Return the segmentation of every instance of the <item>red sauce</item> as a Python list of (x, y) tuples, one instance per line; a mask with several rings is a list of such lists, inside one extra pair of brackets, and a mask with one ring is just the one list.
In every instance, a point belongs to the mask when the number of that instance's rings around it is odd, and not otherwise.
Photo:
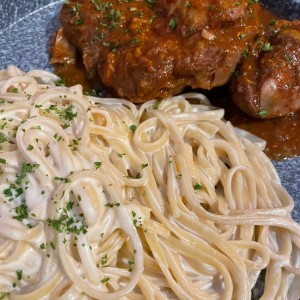
[(95, 88), (96, 82), (92, 80), (89, 80), (87, 74), (83, 65), (82, 62), (77, 62), (77, 64), (56, 64), (54, 65), (55, 71), (55, 73), (63, 79), (67, 87), (68, 86), (72, 86), (77, 84), (81, 84), (83, 87), (83, 91), (87, 92)]
[(280, 160), (297, 156), (300, 156), (300, 137), (299, 133), (300, 123), (300, 113), (299, 111), (288, 117), (279, 118), (266, 120), (257, 120), (244, 115), (244, 116), (240, 113), (239, 113), (228, 118), (233, 124), (254, 134), (266, 140), (267, 144), (265, 152), (269, 157), (276, 160)]
[(214, 105), (225, 109), (225, 118), (230, 121), (234, 125), (248, 131), (265, 140), (267, 144), (265, 152), (271, 159), (278, 160), (300, 156), (300, 111), (297, 112), (287, 117), (263, 120), (261, 119), (255, 119), (247, 115), (238, 109), (232, 102), (227, 87), (222, 87), (210, 92), (206, 93), (209, 98)]
[[(220, 96), (220, 92), (215, 93), (216, 96), (212, 95), (210, 98), (215, 105), (225, 108), (225, 118), (230, 121), (234, 125), (245, 130), (246, 130), (263, 139), (267, 142), (265, 152), (271, 159), (278, 160), (300, 156), (300, 111), (297, 112), (287, 117), (264, 120), (260, 119), (255, 119), (240, 111), (231, 101), (228, 89), (224, 88), (219, 88), (223, 95), (224, 96)], [(271, 20), (277, 18), (264, 8), (260, 12), (264, 25), (270, 24)]]
[(81, 60), (78, 59), (76, 64), (55, 64), (54, 67), (55, 73), (63, 79), (66, 86), (72, 86), (77, 84), (81, 84), (83, 88), (84, 94), (89, 94), (94, 96), (105, 97), (117, 97), (116, 93), (112, 89), (105, 87), (99, 82), (95, 79), (89, 79), (86, 71)]

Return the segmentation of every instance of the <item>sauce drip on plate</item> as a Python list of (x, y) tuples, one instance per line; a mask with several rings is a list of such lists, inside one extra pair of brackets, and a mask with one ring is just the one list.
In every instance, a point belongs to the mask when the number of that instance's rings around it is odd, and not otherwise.
[(230, 121), (233, 125), (250, 132), (263, 139), (267, 142), (265, 152), (272, 160), (281, 160), (298, 156), (300, 156), (300, 111), (297, 112), (287, 117), (271, 119), (255, 119), (247, 115), (238, 109), (232, 102), (227, 87), (220, 87), (211, 92), (205, 93), (214, 105), (225, 109), (225, 118)]
[[(225, 109), (225, 118), (233, 123), (233, 125), (248, 131), (266, 140), (267, 144), (265, 152), (271, 159), (278, 160), (300, 156), (300, 137), (299, 133), (300, 123), (300, 111), (297, 112), (287, 117), (265, 120), (252, 118), (240, 111), (233, 103), (230, 98), (229, 90), (228, 86), (222, 86), (209, 91), (202, 91), (214, 105)], [(78, 84), (82, 85), (85, 93), (104, 97), (117, 96), (110, 88), (104, 88), (96, 79), (92, 80), (88, 79), (88, 75), (81, 60), (78, 58), (76, 64), (54, 64), (56, 74), (63, 78), (67, 86)], [(261, 12), (264, 25), (269, 24), (274, 17), (271, 13), (262, 8)]]

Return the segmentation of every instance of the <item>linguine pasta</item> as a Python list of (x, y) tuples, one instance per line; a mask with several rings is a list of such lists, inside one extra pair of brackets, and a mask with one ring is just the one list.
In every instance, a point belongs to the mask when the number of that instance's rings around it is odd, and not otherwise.
[(52, 73), (36, 70), (25, 73), (12, 66), (0, 72), (0, 248), (0, 296), (18, 300), (33, 299), (210, 299), (251, 299), (251, 292), (262, 271), (266, 271), (262, 299), (299, 299), (300, 227), (291, 217), (293, 201), (282, 186), (275, 169), (263, 152), (263, 143), (249, 140), (249, 135), (237, 131), (230, 123), (223, 120), (223, 110), (211, 106), (208, 100), (201, 94), (184, 94), (160, 102), (153, 100), (138, 107), (124, 99), (103, 99), (84, 95), (80, 84), (69, 88), (54, 85), (59, 78)]

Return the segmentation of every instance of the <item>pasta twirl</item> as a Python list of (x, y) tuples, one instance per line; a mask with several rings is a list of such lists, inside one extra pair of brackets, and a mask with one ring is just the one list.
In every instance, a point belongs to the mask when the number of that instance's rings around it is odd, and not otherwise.
[(262, 151), (263, 143), (252, 142), (223, 119), (223, 110), (211, 106), (207, 99), (201, 94), (184, 94), (160, 102), (153, 100), (138, 107), (124, 99), (103, 99), (84, 95), (80, 85), (69, 88), (55, 85), (56, 75), (37, 69), (26, 74), (12, 66), (0, 72), (0, 244), (0, 296), (15, 299), (249, 299), (261, 272), (266, 270), (263, 299), (298, 299), (300, 294), (299, 286), (300, 270), (300, 227), (291, 217), (293, 201), (284, 189), (272, 164)]

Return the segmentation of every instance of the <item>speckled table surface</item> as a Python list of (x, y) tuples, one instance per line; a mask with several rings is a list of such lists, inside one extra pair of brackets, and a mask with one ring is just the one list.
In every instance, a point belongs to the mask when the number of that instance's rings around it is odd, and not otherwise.
[(279, 16), (283, 17), (284, 18), (292, 20), (295, 19), (299, 19), (300, 17), (300, 0), (260, 0), (261, 4), (262, 3), (268, 8)]
[[(6, 68), (10, 64), (14, 64), (26, 71), (33, 68), (39, 68), (51, 70), (49, 63), (48, 46), (49, 48), (49, 38), (55, 31), (59, 24), (58, 15), (63, 0), (34, 0), (30, 1), (18, 0), (1, 0), (0, 5), (1, 18), (0, 19), (0, 69)], [(292, 216), (300, 223), (300, 157), (282, 162), (274, 162), (283, 184), (291, 195), (295, 201), (295, 209)], [(299, 8), (300, 0), (288, 1), (290, 0), (278, 1), (261, 0), (268, 4), (273, 3), (274, 7), (281, 9), (286, 9), (289, 13), (294, 7)], [(292, 12), (299, 15), (300, 11), (296, 11)]]

